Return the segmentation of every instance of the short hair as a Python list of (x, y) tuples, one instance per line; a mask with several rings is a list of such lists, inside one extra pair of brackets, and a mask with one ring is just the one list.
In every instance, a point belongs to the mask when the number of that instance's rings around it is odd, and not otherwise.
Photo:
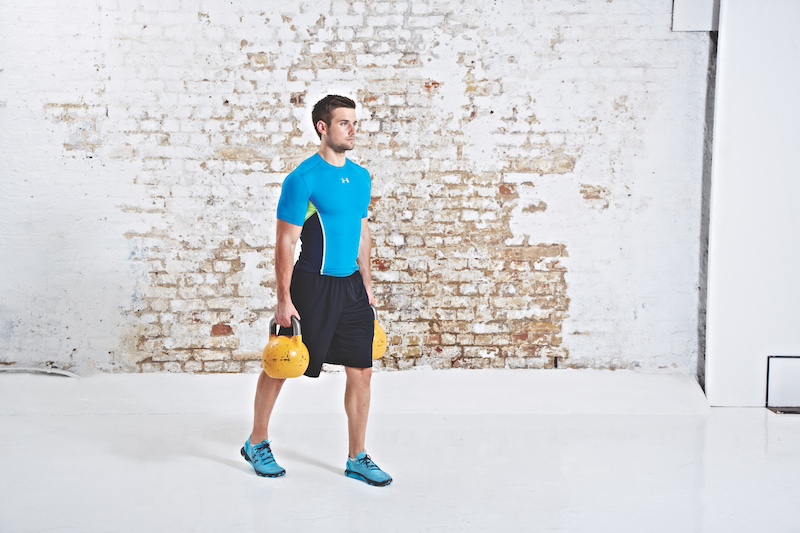
[(317, 128), (317, 124), (321, 119), (329, 128), (331, 124), (332, 113), (335, 109), (344, 107), (345, 108), (355, 109), (356, 105), (354, 101), (347, 97), (336, 95), (327, 95), (316, 103), (312, 111), (312, 118), (314, 130), (321, 139), (321, 134)]

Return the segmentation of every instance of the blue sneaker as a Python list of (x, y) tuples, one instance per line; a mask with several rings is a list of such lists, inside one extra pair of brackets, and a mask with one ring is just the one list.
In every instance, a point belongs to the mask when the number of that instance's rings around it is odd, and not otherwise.
[(345, 476), (363, 481), (374, 486), (386, 486), (392, 482), (392, 477), (380, 469), (365, 452), (361, 452), (355, 459), (348, 458), (346, 465)]
[(278, 465), (275, 460), (270, 448), (269, 441), (266, 440), (252, 447), (249, 437), (241, 451), (241, 454), (253, 467), (257, 475), (264, 477), (281, 477), (286, 473), (285, 469)]

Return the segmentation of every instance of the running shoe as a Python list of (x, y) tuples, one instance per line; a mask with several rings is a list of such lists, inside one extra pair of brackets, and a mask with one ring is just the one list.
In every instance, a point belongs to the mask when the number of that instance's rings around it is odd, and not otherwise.
[(264, 477), (281, 477), (286, 473), (285, 469), (276, 463), (268, 439), (254, 446), (253, 446), (248, 438), (241, 450), (241, 454), (253, 467), (257, 475)]
[(357, 479), (374, 486), (386, 486), (392, 482), (392, 477), (380, 469), (365, 452), (361, 452), (355, 459), (348, 458), (346, 465), (345, 476)]

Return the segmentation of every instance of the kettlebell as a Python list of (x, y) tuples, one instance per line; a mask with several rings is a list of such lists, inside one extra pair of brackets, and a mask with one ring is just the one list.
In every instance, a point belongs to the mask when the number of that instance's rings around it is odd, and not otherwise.
[(385, 332), (378, 322), (378, 315), (375, 307), (371, 306), (374, 316), (374, 335), (372, 349), (372, 359), (374, 360), (382, 358), (386, 351), (387, 347), (387, 337)]
[(309, 364), (309, 354), (307, 348), (302, 341), (300, 322), (296, 317), (291, 316), (293, 337), (282, 336), (278, 334), (280, 328), (273, 317), (270, 321), (269, 326), (270, 335), (268, 342), (262, 353), (262, 367), (268, 376), (275, 379), (294, 378), (303, 375)]

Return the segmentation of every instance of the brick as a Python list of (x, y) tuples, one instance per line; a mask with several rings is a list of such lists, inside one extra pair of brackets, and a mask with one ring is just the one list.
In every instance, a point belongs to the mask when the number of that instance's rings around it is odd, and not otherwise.
[(140, 364), (140, 368), (142, 373), (156, 372), (160, 372), (163, 368), (163, 364), (157, 363), (148, 362)]
[(248, 361), (243, 364), (243, 373), (252, 373), (257, 374), (263, 371), (262, 366), (260, 361)]
[(211, 336), (229, 336), (233, 334), (233, 331), (230, 325), (226, 324), (214, 324), (211, 329)]
[(221, 361), (207, 361), (202, 364), (202, 368), (203, 372), (212, 373), (219, 373), (224, 372), (225, 366), (225, 362)]
[(167, 362), (162, 365), (163, 370), (167, 372), (174, 373), (179, 373), (183, 371), (181, 364), (177, 362)]
[(187, 361), (184, 365), (184, 371), (191, 373), (197, 373), (203, 371), (203, 363), (196, 361)]

